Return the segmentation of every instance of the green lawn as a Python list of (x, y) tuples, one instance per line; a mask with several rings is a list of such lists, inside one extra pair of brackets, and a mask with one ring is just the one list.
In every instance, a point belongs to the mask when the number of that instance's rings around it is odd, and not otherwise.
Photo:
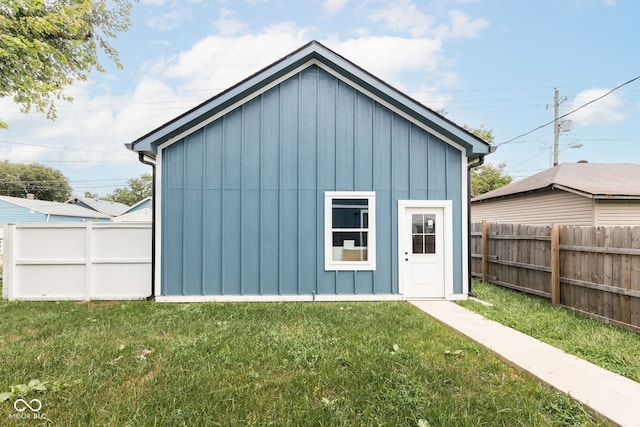
[(532, 426), (607, 425), (591, 416), (581, 405), (502, 363), (486, 350), (437, 323), (408, 303), (325, 303), (165, 304), (145, 302), (0, 302), (3, 323), (0, 332), (0, 392), (17, 391), (11, 398), (0, 403), (0, 425), (13, 425), (20, 422), (12, 401), (21, 395), (15, 387), (38, 378), (30, 387), (48, 390), (33, 391), (23, 397), (28, 401), (37, 398), (43, 404), (38, 416), (50, 425), (171, 425), (221, 425), (330, 426), (334, 425), (445, 426)]
[(636, 381), (640, 383), (640, 334), (630, 330), (601, 322), (558, 306), (553, 306), (546, 300), (489, 284), (474, 281), (473, 290), (480, 300), (492, 303), (492, 308), (470, 300), (459, 304), (488, 318), (525, 333), (606, 369)]

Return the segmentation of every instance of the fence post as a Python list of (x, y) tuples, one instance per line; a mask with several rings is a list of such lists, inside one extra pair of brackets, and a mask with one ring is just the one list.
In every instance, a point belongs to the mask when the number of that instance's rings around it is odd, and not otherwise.
[(560, 304), (560, 254), (559, 229), (558, 225), (554, 223), (551, 227), (551, 301), (554, 306)]
[(488, 283), (488, 224), (486, 220), (483, 220), (482, 223), (481, 251), (482, 255), (482, 280), (484, 283)]

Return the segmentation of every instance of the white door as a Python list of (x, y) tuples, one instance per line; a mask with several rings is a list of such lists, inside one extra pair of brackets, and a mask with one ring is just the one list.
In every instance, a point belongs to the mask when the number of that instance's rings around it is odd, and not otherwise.
[(445, 230), (444, 217), (444, 208), (432, 207), (408, 207), (404, 206), (404, 213), (397, 219), (402, 222), (398, 229), (401, 234), (399, 241), (400, 258), (400, 275), (402, 290), (405, 298), (445, 298), (445, 289), (444, 234)]

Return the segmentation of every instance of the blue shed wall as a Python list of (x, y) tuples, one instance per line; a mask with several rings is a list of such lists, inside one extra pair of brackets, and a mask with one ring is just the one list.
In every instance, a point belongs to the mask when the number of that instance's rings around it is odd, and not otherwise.
[[(453, 200), (454, 232), (453, 241), (454, 292), (462, 293), (462, 155), (460, 151), (430, 134), (316, 66), (312, 66), (163, 150), (161, 164), (162, 188), (162, 295), (377, 294), (398, 294), (397, 219), (397, 201), (401, 199)], [(324, 271), (324, 191), (376, 191), (377, 271)]]
[(124, 212), (125, 213), (129, 213), (138, 211), (147, 208), (152, 208), (152, 202), (149, 198), (142, 203), (140, 203), (137, 205), (132, 206), (132, 207)]
[(46, 222), (46, 214), (21, 206), (8, 202), (4, 200), (0, 200), (0, 225), (7, 223), (30, 222)]

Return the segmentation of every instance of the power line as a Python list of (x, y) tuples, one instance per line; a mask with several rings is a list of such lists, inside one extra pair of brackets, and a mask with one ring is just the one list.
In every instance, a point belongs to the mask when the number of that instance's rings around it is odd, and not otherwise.
[(138, 159), (130, 160), (38, 160), (22, 160), (13, 160), (14, 163), (83, 163), (87, 164), (102, 163), (110, 163), (121, 164), (131, 162), (132, 163)]
[(619, 89), (639, 79), (640, 79), (640, 75), (630, 80), (615, 87), (604, 94), (564, 114), (552, 120), (529, 131), (504, 142), (494, 145), (497, 147), (510, 143), (520, 138), (528, 135), (538, 130), (550, 125), (554, 123), (558, 120), (566, 117), (607, 96)]
[(94, 150), (78, 148), (60, 146), (39, 144), (30, 143), (4, 140), (0, 140), (0, 143), (14, 144), (18, 145), (33, 146), (41, 148), (56, 149), (62, 150), (77, 151), (87, 152), (94, 153), (102, 153), (111, 154), (126, 155), (131, 156), (131, 152), (117, 152), (98, 150)]

